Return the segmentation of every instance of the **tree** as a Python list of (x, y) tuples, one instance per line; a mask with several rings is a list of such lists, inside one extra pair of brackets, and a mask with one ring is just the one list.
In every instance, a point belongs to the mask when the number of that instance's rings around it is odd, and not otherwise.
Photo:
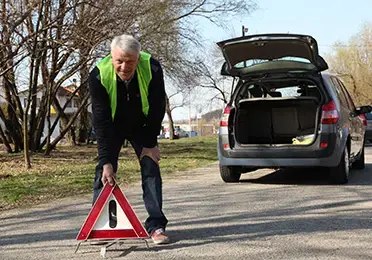
[[(70, 119), (77, 117), (67, 115), (56, 96), (62, 84), (79, 72), (81, 77), (80, 83), (80, 103), (83, 108), (77, 111), (86, 111), (86, 101), (88, 94), (86, 84), (87, 74), (93, 62), (101, 56), (100, 49), (108, 50), (104, 46), (107, 40), (111, 38), (118, 28), (126, 30), (135, 23), (135, 17), (144, 10), (140, 7), (144, 1), (132, 1), (131, 8), (125, 8), (121, 1), (117, 1), (116, 5), (108, 1), (48, 0), (30, 1), (3, 1), (1, 26), (3, 33), (0, 49), (4, 55), (1, 56), (2, 64), (8, 65), (1, 68), (0, 74), (7, 82), (4, 86), (7, 103), (7, 111), (0, 114), (9, 132), (13, 134), (12, 141), (16, 146), (16, 152), (22, 145), (22, 140), (27, 140), (25, 153), (29, 150), (36, 151), (41, 150), (45, 144), (47, 154), (54, 148), (55, 142), (50, 142), (50, 136), (60, 119), (68, 129), (60, 131), (63, 135), (75, 126)], [(23, 109), (20, 105), (15, 78), (12, 74), (17, 70), (15, 59), (20, 53), (24, 54), (21, 58), (30, 65), (23, 73), (29, 73), (27, 87), (28, 95), (26, 107), (27, 111), (22, 117)], [(52, 105), (58, 115), (57, 119), (51, 126), (50, 117), (50, 109)], [(43, 92), (39, 108), (37, 106), (36, 94), (39, 90)], [(47, 123), (48, 133), (45, 139), (41, 140), (45, 123)], [(124, 23), (115, 17), (127, 17), (127, 27), (123, 27)], [(22, 126), (17, 126), (21, 131), (14, 129), (18, 122), (22, 122), (24, 135), (22, 139)], [(87, 114), (81, 115), (81, 121), (86, 121)], [(64, 136), (60, 136), (56, 138), (59, 140)], [(138, 9), (137, 13), (132, 11)], [(69, 133), (74, 134), (73, 130)]]
[[(0, 132), (1, 138), (14, 144), (14, 151), (24, 150), (25, 158), (29, 157), (28, 151), (41, 151), (45, 146), (45, 153), (49, 154), (66, 133), (75, 134), (74, 128), (78, 125), (78, 138), (80, 142), (86, 136), (88, 93), (86, 81), (88, 73), (97, 60), (109, 53), (108, 44), (114, 35), (130, 32), (140, 39), (144, 50), (149, 52), (161, 61), (168, 77), (179, 83), (185, 83), (191, 75), (189, 50), (202, 45), (194, 26), (193, 17), (201, 17), (217, 24), (222, 24), (219, 14), (247, 14), (254, 6), (251, 1), (218, 0), (214, 1), (151, 0), (128, 0), (124, 3), (120, 0), (109, 1), (97, 0), (5, 0), (1, 2), (0, 39), (0, 75), (4, 80), (4, 95), (6, 102), (5, 109), (0, 110), (0, 118), (5, 122), (5, 129)], [(66, 115), (65, 110), (66, 106), (61, 106), (56, 95), (61, 87), (73, 78), (77, 79), (75, 93), (70, 98), (79, 97), (79, 107), (75, 115)], [(22, 107), (18, 91), (20, 87), (18, 77), (21, 73), (28, 80), (23, 86), (27, 91), (26, 106)], [(64, 126), (59, 137), (52, 141), (51, 136), (60, 119)], [(56, 121), (51, 122), (50, 111), (52, 106), (58, 115)], [(39, 107), (36, 97), (38, 91), (43, 92)], [(42, 138), (45, 124), (48, 130), (46, 137)], [(25, 159), (28, 166), (30, 166), (30, 161)], [(79, 123), (74, 121), (79, 117)]]
[(345, 83), (346, 87), (352, 96), (354, 101), (359, 105), (371, 104), (372, 100), (372, 23), (367, 23), (362, 27), (360, 31), (349, 40), (347, 44), (344, 44), (339, 42), (334, 44), (332, 53), (327, 56), (327, 60), (331, 71), (341, 76), (344, 83)]
[[(23, 110), (18, 95), (18, 90), (15, 81), (15, 72), (14, 67), (22, 61), (23, 61), (26, 56), (20, 50), (19, 44), (22, 44), (22, 41), (18, 42), (18, 38), (13, 37), (14, 28), (16, 27), (25, 20), (26, 16), (17, 14), (15, 10), (19, 9), (24, 10), (24, 14), (29, 14), (32, 10), (34, 5), (32, 2), (27, 5), (22, 5), (17, 1), (9, 3), (9, 1), (1, 1), (0, 22), (1, 26), (0, 43), (0, 54), (1, 59), (0, 66), (0, 75), (3, 80), (2, 92), (4, 93), (5, 106), (0, 108), (0, 119), (5, 123), (5, 132), (8, 133), (9, 138), (3, 137), (4, 144), (7, 146), (7, 152), (13, 152), (12, 148), (10, 147), (9, 142), (14, 143), (14, 152), (17, 152), (21, 150), (23, 146), (22, 129), (22, 120), (17, 120), (23, 118)], [(12, 42), (16, 40), (16, 44)]]
[(227, 103), (231, 90), (231, 77), (227, 78), (221, 75), (221, 68), (224, 62), (225, 61), (220, 52), (220, 50), (215, 47), (210, 50), (204, 58), (199, 56), (195, 60), (194, 66), (193, 67), (195, 75), (198, 75), (199, 87), (205, 88), (213, 90), (214, 96), (213, 94), (212, 100), (217, 99), (221, 101), (225, 104)]
[[(248, 15), (256, 9), (255, 1), (245, 0), (233, 1), (235, 0), (219, 0), (213, 1), (201, 0), (185, 1), (179, 0), (177, 1), (167, 1), (172, 2), (170, 10), (177, 10), (176, 12), (172, 11), (175, 14), (170, 21), (176, 21), (179, 36), (177, 43), (171, 48), (172, 52), (166, 52), (164, 58), (165, 62), (165, 69), (173, 84), (180, 86), (184, 89), (191, 88), (195, 88), (198, 80), (202, 80), (201, 84), (205, 87), (211, 87), (217, 90), (219, 94), (216, 93), (216, 98), (222, 98), (218, 95), (221, 94), (223, 100), (226, 102), (226, 92), (220, 84), (220, 77), (216, 77), (213, 70), (215, 63), (205, 62), (206, 53), (203, 38), (198, 32), (197, 27), (198, 21), (202, 20), (206, 20), (218, 26), (224, 26), (227, 21), (233, 17)], [(174, 122), (171, 118), (171, 108), (166, 107), (169, 122)], [(199, 53), (203, 53), (203, 57), (200, 56)], [(184, 93), (188, 93), (188, 91), (181, 91)], [(167, 106), (171, 103), (167, 102)]]

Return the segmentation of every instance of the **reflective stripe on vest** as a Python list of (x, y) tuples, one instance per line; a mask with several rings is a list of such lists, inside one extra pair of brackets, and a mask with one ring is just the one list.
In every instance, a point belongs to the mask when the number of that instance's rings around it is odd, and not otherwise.
[[(111, 54), (100, 61), (97, 65), (100, 72), (100, 77), (101, 83), (105, 88), (109, 96), (112, 116), (113, 121), (115, 116), (117, 105), (117, 76), (111, 59)], [(150, 61), (151, 54), (140, 52), (140, 60), (137, 66), (136, 70), (140, 93), (141, 97), (142, 111), (147, 117), (149, 109), (148, 94), (148, 90), (149, 84), (152, 78), (152, 75)]]

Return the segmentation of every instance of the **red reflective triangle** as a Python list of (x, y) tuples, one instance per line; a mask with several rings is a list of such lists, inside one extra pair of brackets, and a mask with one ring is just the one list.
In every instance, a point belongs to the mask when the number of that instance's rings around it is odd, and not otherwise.
[[(121, 190), (117, 184), (113, 185), (115, 186), (105, 185), (95, 203), (90, 211), (86, 220), (82, 226), (80, 231), (76, 239), (78, 240), (99, 239), (125, 239), (148, 238), (149, 236)], [(117, 202), (117, 226), (113, 228), (108, 225), (109, 215), (108, 205), (110, 198), (116, 202)]]

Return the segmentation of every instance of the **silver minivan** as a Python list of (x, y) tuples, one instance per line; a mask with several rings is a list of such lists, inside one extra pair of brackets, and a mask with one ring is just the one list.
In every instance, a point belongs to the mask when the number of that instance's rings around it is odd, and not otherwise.
[(238, 182), (241, 174), (260, 168), (308, 167), (315, 166), (330, 168), (330, 178), (333, 183), (348, 183), (350, 165), (358, 169), (364, 169), (364, 140), (366, 125), (364, 114), (372, 110), (371, 106), (356, 107), (353, 101), (342, 82), (337, 76), (324, 72), (329, 66), (318, 53), (317, 41), (312, 37), (307, 35), (281, 34), (266, 34), (264, 35), (253, 35), (231, 39), (217, 43), (221, 50), (226, 61), (222, 67), (221, 74), (234, 77), (231, 98), (224, 110), (220, 124), (218, 146), (218, 154), (221, 178), (226, 182)]

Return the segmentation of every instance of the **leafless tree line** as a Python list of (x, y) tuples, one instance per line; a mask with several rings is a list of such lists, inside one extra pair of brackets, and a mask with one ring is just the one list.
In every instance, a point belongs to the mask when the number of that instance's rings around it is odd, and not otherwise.
[[(254, 2), (249, 0), (190, 0), (117, 0), (111, 1), (93, 0), (0, 0), (0, 80), (3, 84), (0, 89), (4, 102), (0, 110), (0, 118), (3, 123), (0, 127), (0, 138), (9, 153), (24, 151), (26, 166), (31, 167), (29, 152), (43, 152), (48, 155), (65, 135), (70, 136), (72, 143), (86, 141), (89, 125), (89, 116), (87, 108), (89, 101), (89, 96), (87, 82), (88, 74), (98, 59), (109, 53), (108, 44), (113, 36), (124, 33), (130, 33), (138, 37), (144, 49), (162, 62), (167, 76), (183, 88), (198, 84), (193, 77), (194, 70), (193, 49), (203, 47), (200, 36), (194, 26), (193, 21), (195, 17), (206, 19), (213, 23), (222, 25), (232, 15), (246, 15), (255, 8)], [(78, 84), (70, 99), (77, 98), (79, 106), (73, 115), (65, 113), (66, 105), (62, 106), (57, 98), (58, 90), (73, 79), (77, 79)], [(51, 134), (61, 120), (63, 128), (56, 139), (51, 140)], [(26, 102), (20, 99), (21, 87), (27, 92)], [(51, 122), (51, 107), (56, 111), (57, 121)], [(39, 107), (37, 103), (37, 94), (40, 90), (42, 94)], [(20, 77), (25, 78), (27, 82), (20, 83)], [(48, 132), (43, 135), (44, 127)]]

